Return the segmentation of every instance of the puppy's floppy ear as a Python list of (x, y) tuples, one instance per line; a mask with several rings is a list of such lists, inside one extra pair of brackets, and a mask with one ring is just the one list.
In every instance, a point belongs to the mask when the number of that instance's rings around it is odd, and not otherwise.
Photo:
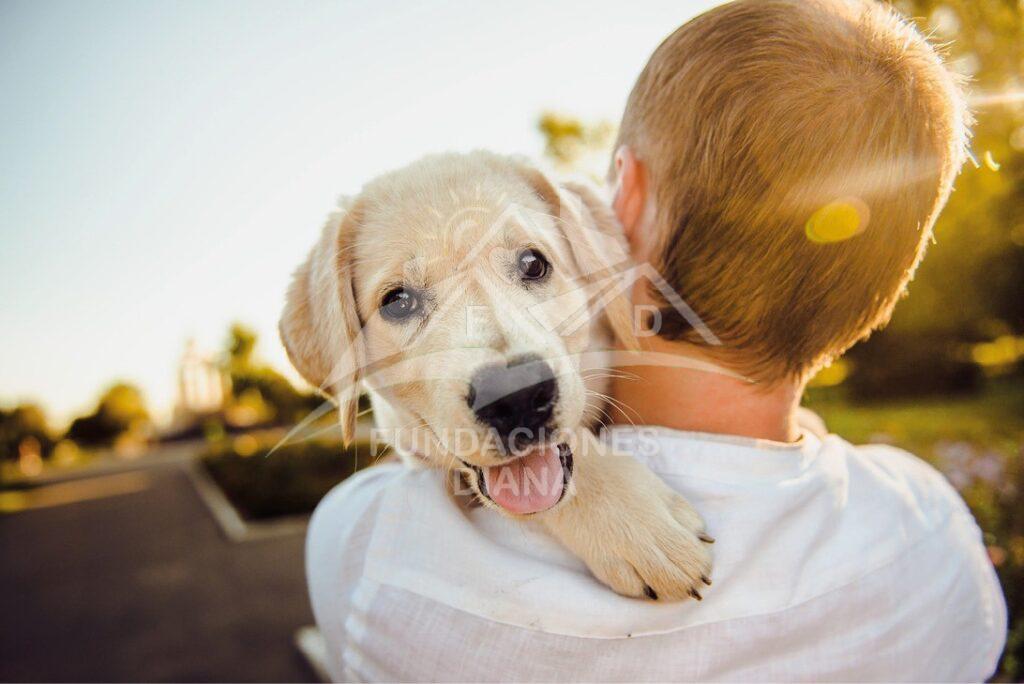
[(632, 284), (627, 278), (632, 271), (629, 248), (623, 230), (610, 206), (599, 197), (598, 191), (584, 182), (571, 181), (558, 185), (539, 169), (525, 162), (514, 160), (513, 164), (517, 171), (543, 200), (551, 206), (553, 215), (557, 218), (580, 276), (588, 282), (614, 333), (628, 350), (639, 348), (634, 329), (630, 296)]
[(633, 264), (624, 231), (609, 204), (602, 199), (595, 188), (583, 182), (567, 181), (562, 186), (562, 224), (578, 266), (586, 277), (608, 283), (601, 296), (605, 313), (614, 334), (627, 349), (636, 350), (640, 347), (635, 334), (631, 296), (633, 280), (629, 278)]
[(354, 437), (361, 377), (365, 356), (360, 321), (354, 297), (351, 248), (360, 211), (355, 207), (331, 214), (320, 237), (304, 262), (296, 271), (286, 297), (286, 304), (279, 323), (280, 336), (291, 362), (305, 379), (338, 403), (343, 440), (347, 445)]

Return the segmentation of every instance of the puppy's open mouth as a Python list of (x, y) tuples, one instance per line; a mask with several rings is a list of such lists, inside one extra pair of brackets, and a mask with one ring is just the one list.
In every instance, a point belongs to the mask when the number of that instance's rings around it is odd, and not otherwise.
[(499, 466), (482, 467), (463, 462), (463, 464), (475, 472), (479, 493), (512, 514), (525, 515), (548, 510), (561, 501), (569, 487), (573, 472), (573, 454), (566, 443), (536, 446), (510, 462)]

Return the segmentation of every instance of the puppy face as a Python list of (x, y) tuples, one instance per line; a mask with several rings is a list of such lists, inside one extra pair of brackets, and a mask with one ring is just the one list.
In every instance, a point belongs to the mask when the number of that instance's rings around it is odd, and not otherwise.
[[(342, 400), (343, 427), (355, 420), (351, 404), (358, 382), (370, 390), (377, 423), (400, 452), (416, 455), (442, 467), (468, 466), (481, 476), (485, 467), (502, 465), (526, 452), (558, 448), (561, 433), (592, 420), (601, 403), (585, 383), (592, 352), (609, 344), (605, 320), (609, 302), (595, 298), (595, 274), (626, 258), (625, 247), (612, 221), (593, 196), (557, 187), (535, 169), (512, 160), (483, 153), (431, 157), (370, 182), (345, 213), (329, 223), (320, 242), (296, 276), (282, 323), (282, 337), (298, 369)], [(607, 273), (597, 289), (607, 290)]]

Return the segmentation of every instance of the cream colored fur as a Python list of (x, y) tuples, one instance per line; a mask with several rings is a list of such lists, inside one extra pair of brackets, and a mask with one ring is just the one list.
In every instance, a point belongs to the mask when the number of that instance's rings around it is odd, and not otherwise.
[[(282, 339), (294, 365), (307, 380), (338, 401), (345, 440), (353, 438), (359, 389), (369, 391), (378, 428), (387, 430), (395, 450), (408, 464), (462, 470), (474, 488), (476, 477), (471, 467), (497, 466), (506, 458), (492, 445), (464, 399), (472, 373), (482, 365), (529, 353), (547, 360), (556, 375), (559, 389), (554, 419), (573, 449), (574, 471), (569, 492), (556, 507), (532, 516), (586, 563), (596, 577), (623, 595), (673, 599), (695, 596), (708, 579), (711, 561), (702, 520), (686, 502), (632, 457), (614, 453), (590, 432), (603, 408), (607, 358), (614, 332), (628, 344), (631, 339), (629, 305), (624, 295), (594, 305), (594, 295), (607, 285), (611, 268), (629, 258), (614, 216), (591, 189), (579, 184), (557, 185), (535, 167), (519, 160), (478, 152), (432, 156), (374, 180), (326, 224), (319, 242), (296, 273), (280, 324)], [(413, 323), (395, 324), (378, 313), (382, 296), (399, 284), (428, 292), (427, 314)], [(525, 247), (540, 249), (551, 262), (551, 275), (540, 285), (526, 287), (514, 277), (515, 254)], [(479, 446), (470, 453), (452, 443), (455, 434), (479, 437)]]

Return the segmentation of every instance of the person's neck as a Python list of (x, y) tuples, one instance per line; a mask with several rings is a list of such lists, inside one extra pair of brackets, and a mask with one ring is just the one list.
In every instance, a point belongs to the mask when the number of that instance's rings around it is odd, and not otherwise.
[[(767, 386), (716, 370), (708, 365), (710, 360), (690, 345), (657, 340), (645, 340), (641, 363), (619, 368), (612, 381), (611, 394), (620, 408), (613, 413), (612, 422), (641, 425), (656, 425), (679, 430), (733, 435), (785, 442), (795, 442), (799, 436), (796, 414), (802, 392), (802, 385), (797, 381), (782, 382)], [(680, 363), (661, 363), (656, 357), (669, 354)]]

